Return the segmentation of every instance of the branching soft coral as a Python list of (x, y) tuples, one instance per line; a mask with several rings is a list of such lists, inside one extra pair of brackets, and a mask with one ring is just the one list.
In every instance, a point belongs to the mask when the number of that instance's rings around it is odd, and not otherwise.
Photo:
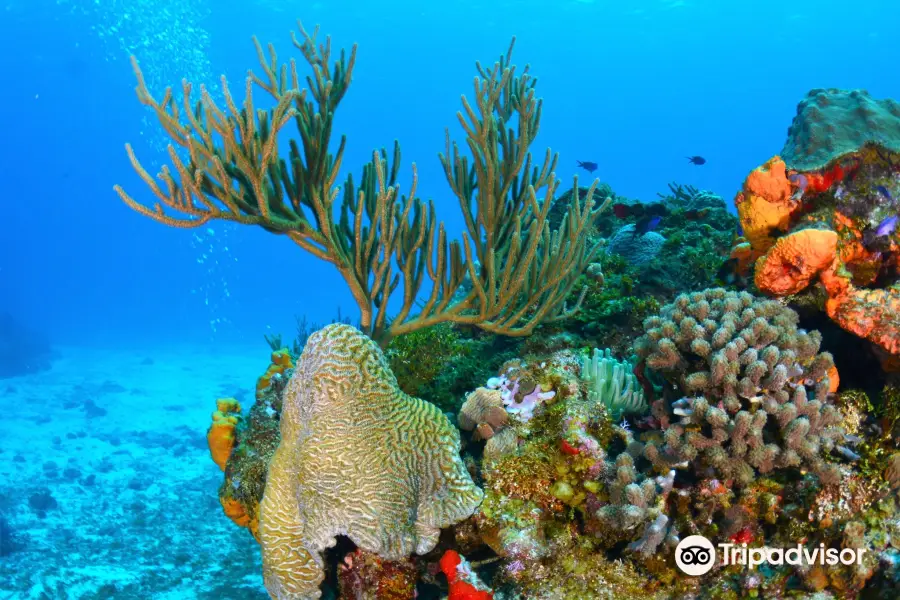
[[(602, 208), (593, 209), (593, 185), (585, 198), (573, 193), (559, 228), (552, 231), (548, 218), (559, 183), (554, 173), (558, 157), (547, 151), (541, 164), (534, 164), (530, 149), (539, 129), (541, 102), (535, 95), (536, 80), (525, 67), (519, 74), (510, 62), (512, 49), (490, 69), (477, 65), (473, 103), (463, 98), (463, 109), (458, 114), (472, 157), (465, 156), (449, 136), (440, 159), (445, 177), (462, 210), (466, 231), (461, 242), (449, 241), (432, 204), (416, 197), (417, 179), (415, 167), (408, 195), (402, 195), (396, 182), (400, 165), (400, 147), (396, 143), (391, 161), (385, 151), (375, 152), (372, 162), (364, 166), (358, 187), (350, 177), (342, 187), (337, 186), (346, 140), (331, 144), (334, 114), (350, 86), (357, 47), (333, 61), (330, 39), (321, 44), (301, 27), (301, 37), (292, 41), (313, 72), (303, 90), (296, 62), (281, 66), (271, 45), (267, 54), (254, 39), (263, 74), (248, 76), (244, 103), (239, 107), (223, 77), (224, 108), (219, 106), (203, 86), (196, 106), (191, 106), (192, 85), (183, 83), (184, 106), (180, 109), (170, 88), (161, 99), (153, 98), (134, 59), (139, 101), (152, 109), (182, 154), (170, 147), (171, 168), (164, 166), (156, 181), (142, 166), (128, 145), (130, 162), (158, 200), (149, 206), (134, 199), (119, 186), (115, 188), (122, 200), (136, 212), (172, 227), (194, 228), (216, 219), (259, 226), (272, 233), (283, 234), (312, 255), (334, 265), (346, 282), (359, 308), (361, 329), (385, 347), (392, 337), (443, 322), (470, 324), (502, 335), (525, 336), (540, 324), (569, 316), (565, 299), (600, 247), (587, 236)], [(290, 123), (297, 124), (300, 141), (291, 140), (288, 156), (279, 156), (279, 137)], [(267, 111), (257, 109), (251, 93), (255, 84), (274, 98), (275, 106)], [(403, 283), (398, 313), (388, 317), (389, 300)], [(468, 289), (457, 296), (468, 279)]]

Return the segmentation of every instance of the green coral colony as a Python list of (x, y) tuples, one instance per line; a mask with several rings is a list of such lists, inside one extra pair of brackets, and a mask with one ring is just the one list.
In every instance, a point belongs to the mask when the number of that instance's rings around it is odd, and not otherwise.
[[(215, 218), (264, 227), (337, 268), (361, 311), (358, 327), (335, 322), (283, 349), (280, 338), (272, 338), (272, 364), (258, 382), (256, 402), (244, 416), (235, 400), (221, 399), (208, 437), (213, 457), (225, 472), (219, 498), (226, 514), (260, 541), (266, 590), (274, 598), (410, 598), (725, 598), (900, 598), (900, 455), (897, 451), (900, 399), (887, 365), (869, 378), (853, 375), (853, 363), (809, 323), (834, 336), (842, 332), (819, 317), (814, 294), (781, 300), (763, 297), (746, 278), (722, 278), (738, 223), (719, 196), (675, 183), (658, 201), (667, 211), (657, 231), (638, 236), (634, 219), (607, 211), (608, 205), (638, 206), (600, 183), (559, 194), (555, 154), (534, 163), (531, 152), (542, 110), (530, 71), (514, 69), (509, 52), (490, 68), (479, 67), (474, 89), (458, 114), (469, 156), (449, 137), (440, 159), (451, 193), (458, 199), (466, 228), (461, 241), (451, 241), (431, 204), (399, 189), (400, 149), (376, 152), (359, 177), (336, 187), (346, 139), (333, 140), (333, 117), (351, 82), (357, 49), (337, 54), (302, 29), (294, 44), (312, 71), (305, 91), (295, 63), (284, 67), (257, 42), (262, 71), (249, 80), (274, 98), (272, 109), (258, 110), (249, 94), (240, 106), (226, 89), (223, 109), (205, 91), (195, 107), (178, 108), (171, 90), (154, 99), (137, 69), (138, 94), (182, 150), (155, 181), (128, 148), (134, 166), (159, 201), (148, 208), (117, 187), (128, 206), (168, 226), (196, 228)], [(739, 547), (864, 549), (860, 562), (838, 566), (771, 564), (758, 568), (716, 563), (704, 576), (690, 576), (676, 566), (675, 545), (694, 535)], [(282, 156), (277, 143), (292, 123), (299, 136)], [(327, 552), (339, 535), (353, 543), (341, 552)]]

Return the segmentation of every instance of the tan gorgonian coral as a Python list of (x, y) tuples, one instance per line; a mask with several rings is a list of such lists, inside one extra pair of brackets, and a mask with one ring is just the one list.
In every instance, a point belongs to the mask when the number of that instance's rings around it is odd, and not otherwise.
[[(192, 106), (192, 85), (183, 81), (183, 103), (178, 102), (170, 87), (159, 100), (152, 95), (134, 58), (139, 101), (153, 110), (174, 144), (168, 149), (172, 165), (163, 167), (156, 180), (140, 163), (130, 145), (126, 147), (133, 166), (155, 196), (155, 201), (137, 201), (118, 185), (115, 191), (136, 212), (172, 227), (195, 228), (217, 219), (255, 226), (286, 236), (304, 250), (334, 266), (346, 283), (360, 311), (360, 328), (384, 347), (396, 336), (443, 322), (470, 324), (500, 335), (528, 336), (539, 324), (566, 318), (579, 306), (565, 304), (580, 275), (601, 249), (599, 243), (588, 235), (604, 206), (594, 209), (595, 181), (582, 199), (576, 178), (563, 222), (552, 230), (548, 218), (560, 182), (554, 173), (559, 157), (548, 150), (535, 160), (530, 149), (539, 130), (542, 102), (535, 94), (536, 81), (527, 68), (516, 71), (509, 52), (490, 68), (478, 64), (473, 96), (456, 116), (467, 137), (461, 148), (448, 134), (440, 160), (446, 180), (461, 209), (466, 228), (461, 241), (449, 240), (432, 202), (418, 198), (415, 165), (408, 194), (401, 193), (399, 184), (400, 148), (396, 142), (390, 160), (387, 151), (375, 152), (358, 180), (351, 177), (338, 186), (347, 138), (333, 139), (333, 118), (351, 82), (357, 47), (333, 57), (330, 38), (321, 43), (302, 28), (292, 41), (313, 73), (304, 79), (295, 60), (280, 65), (272, 45), (266, 50), (254, 39), (262, 71), (248, 74), (243, 104), (233, 97), (226, 80), (222, 79), (223, 104), (215, 101), (207, 88), (200, 86), (200, 99)], [(273, 108), (261, 110), (253, 99), (258, 87), (274, 100)], [(293, 123), (299, 132), (282, 153), (279, 137)], [(400, 297), (395, 315), (388, 315), (389, 299)]]
[(334, 323), (311, 335), (285, 394), (281, 423), (281, 442), (270, 463), (265, 492), (260, 508), (260, 531), (265, 585), (271, 596), (279, 600), (302, 600), (320, 598), (319, 585), (324, 577), (322, 551), (335, 544), (335, 535), (346, 535), (359, 547), (392, 561), (431, 550), (437, 542), (440, 529), (469, 517), (481, 502), (484, 493), (474, 485), (459, 456), (459, 434), (437, 407), (401, 392), (379, 347), (355, 327)]

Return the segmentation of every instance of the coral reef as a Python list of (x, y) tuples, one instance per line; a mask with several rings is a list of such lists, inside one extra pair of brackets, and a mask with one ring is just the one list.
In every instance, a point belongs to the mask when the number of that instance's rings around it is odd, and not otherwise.
[[(476, 99), (460, 117), (475, 157), (467, 160), (450, 141), (440, 160), (467, 222), (463, 244), (448, 244), (429, 204), (399, 194), (395, 182), (399, 156), (378, 155), (343, 200), (341, 222), (308, 222), (299, 207), (333, 209), (336, 166), (309, 148), (329, 139), (331, 113), (348, 87), (354, 54), (329, 64), (331, 50), (304, 33), (297, 45), (316, 71), (308, 106), (292, 106), (296, 82), (277, 82), (275, 57), (255, 82), (274, 95), (277, 107), (254, 121), (203, 99), (196, 117), (183, 126), (168, 99), (157, 103), (142, 86), (140, 96), (176, 134), (199, 131), (207, 113), (252, 133), (218, 148), (199, 140), (186, 141), (189, 149), (239, 176), (240, 199), (217, 187), (216, 173), (197, 165), (175, 164), (198, 204), (187, 204), (159, 189), (162, 204), (200, 222), (215, 218), (265, 226), (333, 264), (345, 275), (363, 314), (360, 329), (338, 322), (311, 334), (304, 323), (290, 349), (271, 336), (271, 361), (256, 383), (255, 403), (244, 412), (235, 398), (219, 399), (207, 439), (213, 461), (225, 472), (218, 499), (226, 516), (261, 543), (265, 587), (274, 599), (330, 597), (383, 600), (585, 599), (894, 598), (900, 583), (900, 393), (896, 375), (847, 372), (843, 390), (831, 351), (844, 339), (879, 348), (883, 368), (900, 365), (900, 234), (896, 234), (900, 162), (893, 144), (895, 109), (860, 92), (814, 91), (798, 110), (785, 151), (749, 174), (735, 200), (738, 216), (730, 215), (721, 196), (676, 183), (652, 205), (617, 196), (608, 185), (574, 189), (556, 198), (555, 157), (533, 169), (527, 153), (540, 116), (530, 73), (514, 74), (507, 55), (490, 71), (479, 66)], [(719, 563), (703, 576), (687, 576), (674, 560), (677, 543), (697, 535), (746, 549), (806, 547), (864, 552), (854, 565), (770, 565), (757, 569)], [(289, 117), (297, 117), (304, 135), (285, 160), (297, 162), (292, 176), (284, 175), (273, 141)], [(50, 492), (32, 490), (32, 509), (46, 514), (59, 508)], [(181, 221), (137, 204), (120, 192), (133, 209), (172, 226)], [(634, 236), (639, 220), (658, 215), (657, 231)], [(397, 318), (387, 317), (388, 298), (403, 283)], [(265, 186), (281, 176), (287, 201)], [(499, 139), (514, 117), (522, 128)], [(243, 160), (269, 148), (265, 161)], [(865, 116), (867, 126), (844, 132)], [(614, 199), (614, 214), (600, 212)]]
[(413, 600), (416, 596), (416, 582), (418, 578), (418, 571), (411, 558), (398, 561), (386, 561), (374, 553), (358, 549), (352, 553), (347, 554), (338, 566), (340, 598), (350, 600)]
[(900, 305), (900, 289), (897, 285), (900, 244), (897, 237), (898, 187), (896, 174), (900, 165), (900, 106), (892, 100), (874, 100), (865, 91), (813, 90), (800, 104), (781, 157), (775, 157), (749, 175), (735, 201), (744, 235), (733, 248), (732, 256), (740, 255), (742, 268), (748, 268), (751, 260), (755, 260), (754, 285), (768, 294), (783, 297), (807, 293), (810, 287), (819, 283), (828, 295), (822, 309), (833, 321), (846, 330), (869, 341), (889, 355), (900, 355), (900, 323), (895, 316)]
[(459, 434), (434, 406), (400, 392), (380, 348), (354, 327), (338, 324), (328, 326), (311, 336), (286, 391), (281, 416), (281, 441), (269, 465), (265, 491), (260, 507), (259, 529), (266, 586), (273, 598), (318, 598), (324, 563), (320, 552), (334, 544), (335, 535), (345, 535), (360, 547), (392, 561), (402, 559), (414, 552), (421, 554), (431, 550), (438, 540), (439, 529), (469, 517), (482, 500), (482, 492), (474, 486), (459, 456)]

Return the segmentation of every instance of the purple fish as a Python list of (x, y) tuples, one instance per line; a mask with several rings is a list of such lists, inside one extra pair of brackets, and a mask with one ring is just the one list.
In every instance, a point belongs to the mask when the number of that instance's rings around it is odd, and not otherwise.
[(875, 230), (875, 236), (880, 237), (891, 235), (895, 230), (900, 219), (896, 214), (892, 216), (888, 217), (881, 221)]

